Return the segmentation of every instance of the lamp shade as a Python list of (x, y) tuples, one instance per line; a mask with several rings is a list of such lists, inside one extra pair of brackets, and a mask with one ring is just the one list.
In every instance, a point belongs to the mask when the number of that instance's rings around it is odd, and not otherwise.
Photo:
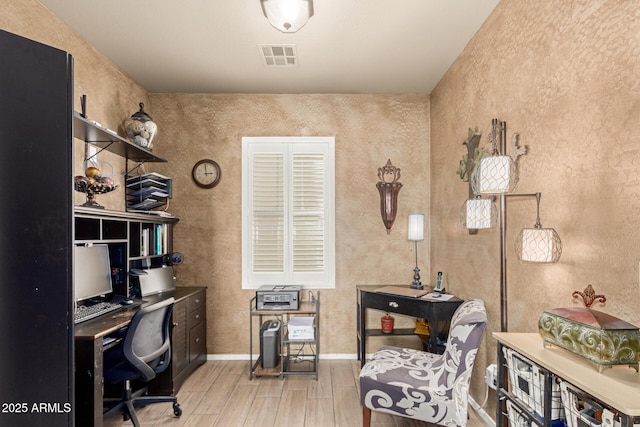
[(424, 214), (410, 214), (408, 217), (408, 240), (415, 241), (424, 240)]
[(314, 13), (312, 0), (261, 0), (262, 9), (264, 14), (272, 25), (277, 29), (283, 32), (289, 33), (296, 32), (306, 24), (308, 20)]
[(514, 190), (518, 181), (518, 176), (516, 164), (510, 156), (506, 155), (495, 155), (482, 158), (474, 170), (471, 185), (475, 194), (501, 194), (510, 192)]
[(490, 199), (475, 198), (477, 199), (469, 199), (464, 202), (460, 212), (460, 221), (463, 227), (470, 229), (486, 229), (495, 227), (497, 223), (497, 209), (494, 202)]
[(562, 251), (562, 243), (559, 236), (555, 230), (551, 228), (539, 228), (528, 228), (522, 229), (516, 240), (515, 245), (516, 254), (521, 261), (541, 263), (556, 263), (560, 258)]

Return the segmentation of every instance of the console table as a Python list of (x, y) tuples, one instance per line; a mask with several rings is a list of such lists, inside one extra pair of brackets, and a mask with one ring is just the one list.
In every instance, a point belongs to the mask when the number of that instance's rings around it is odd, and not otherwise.
[(450, 321), (456, 309), (464, 301), (455, 297), (448, 300), (436, 301), (428, 299), (377, 292), (375, 291), (386, 285), (361, 285), (356, 287), (357, 293), (357, 339), (358, 359), (363, 367), (366, 361), (366, 336), (387, 336), (414, 335), (414, 328), (395, 328), (391, 334), (382, 333), (381, 328), (367, 329), (367, 310), (372, 309), (426, 319), (429, 323), (430, 338), (424, 349), (434, 353), (442, 353), (445, 345), (437, 345), (437, 326), (439, 321)]

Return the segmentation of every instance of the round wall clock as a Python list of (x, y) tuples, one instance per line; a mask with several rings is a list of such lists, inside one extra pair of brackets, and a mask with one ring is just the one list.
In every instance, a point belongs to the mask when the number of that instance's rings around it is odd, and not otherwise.
[(192, 179), (200, 188), (213, 188), (218, 184), (221, 178), (221, 170), (217, 162), (209, 159), (204, 159), (199, 161), (193, 166), (192, 173)]

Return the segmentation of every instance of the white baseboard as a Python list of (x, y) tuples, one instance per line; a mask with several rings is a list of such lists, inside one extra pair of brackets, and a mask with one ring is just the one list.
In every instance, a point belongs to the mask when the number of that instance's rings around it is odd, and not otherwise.
[(496, 423), (483, 408), (479, 406), (479, 405), (470, 395), (469, 397), (469, 403), (471, 407), (474, 411), (479, 417), (486, 425), (491, 427), (495, 427)]
[[(207, 354), (206, 360), (249, 360), (249, 354)], [(356, 360), (358, 355), (354, 354), (320, 354), (319, 359), (349, 360)], [(251, 359), (255, 360), (260, 356), (256, 353)]]
[[(225, 360), (249, 360), (249, 355), (247, 354), (207, 354), (206, 360), (216, 360), (220, 361)], [(253, 359), (257, 359), (257, 355), (254, 355)]]

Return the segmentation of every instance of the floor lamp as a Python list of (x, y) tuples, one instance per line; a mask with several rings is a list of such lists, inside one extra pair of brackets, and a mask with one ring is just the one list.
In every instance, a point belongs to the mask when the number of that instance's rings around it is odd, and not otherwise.
[[(533, 228), (526, 228), (521, 231), (516, 241), (515, 247), (517, 256), (521, 261), (541, 263), (554, 263), (559, 260), (562, 250), (562, 242), (554, 229), (542, 228), (540, 222), (539, 211), (540, 193), (524, 194), (508, 194), (514, 190), (518, 180), (518, 171), (514, 160), (506, 154), (506, 123), (493, 119), (492, 124), (492, 129), (493, 154), (482, 159), (472, 174), (472, 188), (477, 197), (466, 201), (463, 205), (460, 215), (461, 222), (464, 227), (470, 229), (492, 228), (495, 224), (499, 222), (500, 236), (500, 288), (501, 332), (508, 331), (507, 268), (506, 240), (507, 224), (507, 197), (537, 197), (537, 220)], [(492, 199), (481, 199), (480, 194), (488, 195), (499, 200), (499, 216)], [(517, 156), (526, 153), (524, 149), (516, 147), (518, 151)]]

